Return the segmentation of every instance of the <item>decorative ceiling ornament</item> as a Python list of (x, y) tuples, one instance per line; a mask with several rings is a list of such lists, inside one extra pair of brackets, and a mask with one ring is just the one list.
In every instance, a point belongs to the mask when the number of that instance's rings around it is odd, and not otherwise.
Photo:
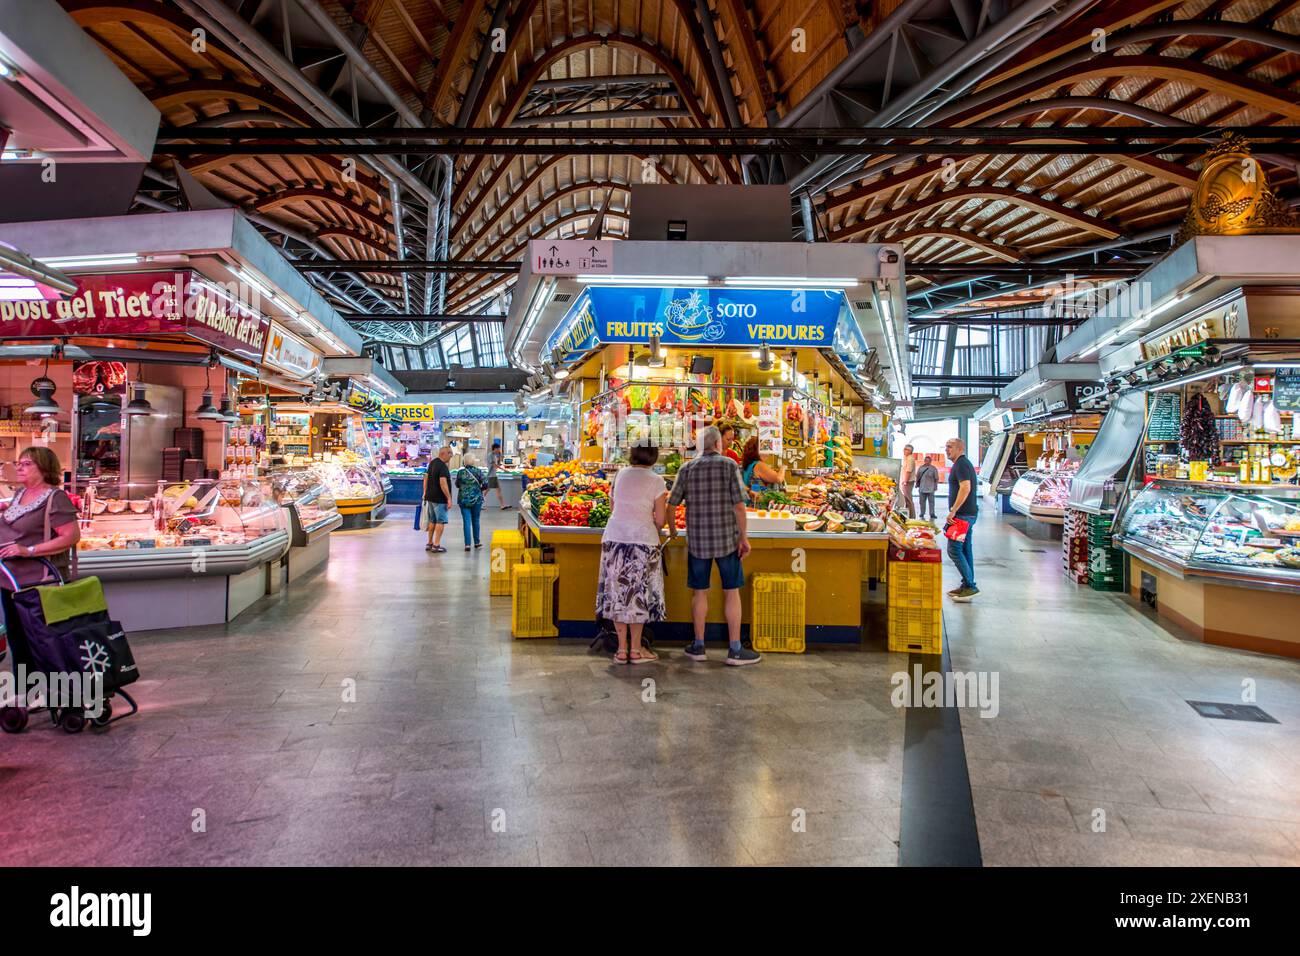
[(1210, 149), (1205, 156), (1188, 212), (1177, 238), (1177, 245), (1195, 236), (1209, 236), (1300, 233), (1300, 219), (1279, 199), (1269, 186), (1265, 169), (1251, 154), (1251, 144), (1237, 132), (1226, 131), (1221, 142)]

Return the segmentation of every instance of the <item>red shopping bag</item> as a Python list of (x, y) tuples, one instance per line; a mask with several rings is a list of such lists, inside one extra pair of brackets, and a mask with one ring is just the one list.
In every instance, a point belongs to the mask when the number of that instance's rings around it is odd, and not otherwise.
[(968, 522), (963, 519), (955, 518), (945, 525), (944, 533), (947, 538), (955, 542), (964, 542), (970, 526)]

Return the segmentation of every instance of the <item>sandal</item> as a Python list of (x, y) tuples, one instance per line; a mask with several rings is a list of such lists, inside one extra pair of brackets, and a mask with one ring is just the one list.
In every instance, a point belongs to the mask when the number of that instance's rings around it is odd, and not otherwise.
[(631, 663), (636, 664), (655, 662), (659, 660), (658, 656), (652, 651), (647, 650), (643, 647), (640, 651), (633, 652)]
[(613, 656), (614, 663), (624, 664), (629, 663), (627, 651), (616, 651)]

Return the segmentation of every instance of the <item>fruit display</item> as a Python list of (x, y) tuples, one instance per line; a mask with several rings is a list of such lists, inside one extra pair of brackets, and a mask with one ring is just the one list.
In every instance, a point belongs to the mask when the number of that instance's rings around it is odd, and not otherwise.
[(584, 463), (576, 459), (523, 469), (523, 474), (530, 482), (547, 479), (583, 474), (587, 471)]
[(601, 528), (606, 527), (612, 511), (612, 505), (608, 499), (594, 501), (590, 508), (588, 516), (588, 527)]
[(826, 508), (858, 515), (869, 515), (888, 510), (893, 498), (893, 482), (884, 476), (876, 475), (864, 475), (858, 472), (847, 472), (812, 480), (789, 494), (791, 503), (818, 508)]
[(940, 534), (934, 523), (926, 520), (905, 520), (897, 513), (891, 513), (886, 520), (886, 527), (891, 543), (906, 550), (939, 549)]

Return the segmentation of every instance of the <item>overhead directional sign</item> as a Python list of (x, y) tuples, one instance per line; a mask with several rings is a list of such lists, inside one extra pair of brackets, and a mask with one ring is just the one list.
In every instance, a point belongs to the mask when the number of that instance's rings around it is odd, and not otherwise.
[(531, 270), (534, 274), (547, 275), (612, 274), (614, 242), (609, 240), (532, 240), (529, 244)]

